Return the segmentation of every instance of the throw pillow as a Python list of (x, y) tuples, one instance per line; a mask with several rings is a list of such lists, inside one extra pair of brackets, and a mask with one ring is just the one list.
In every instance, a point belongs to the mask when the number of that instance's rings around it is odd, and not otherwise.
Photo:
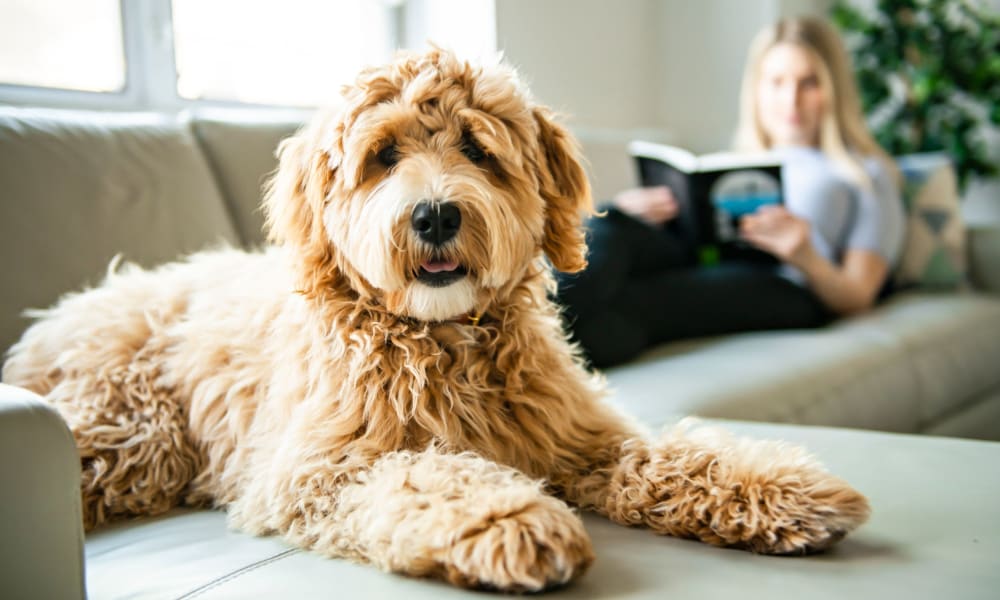
[(897, 288), (914, 287), (937, 289), (953, 289), (965, 284), (967, 272), (965, 228), (962, 220), (955, 172), (947, 155), (934, 153), (907, 155), (896, 159), (904, 178), (902, 195), (907, 217), (906, 236), (902, 253), (894, 275), (894, 282)]

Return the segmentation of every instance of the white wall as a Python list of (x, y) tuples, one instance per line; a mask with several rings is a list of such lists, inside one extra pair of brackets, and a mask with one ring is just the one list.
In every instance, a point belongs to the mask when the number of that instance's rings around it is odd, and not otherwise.
[(782, 15), (824, 11), (831, 0), (496, 0), (497, 45), (528, 81), (537, 99), (566, 113), (586, 152), (596, 196), (603, 199), (634, 182), (633, 166), (624, 149), (629, 139), (643, 138), (674, 142), (700, 152), (727, 148), (735, 125), (739, 85), (747, 45), (758, 29)]
[(655, 0), (620, 0), (613, 2), (598, 0), (499, 0), (496, 4), (497, 43), (509, 62), (518, 67), (539, 100), (571, 115), (574, 123), (583, 127), (629, 129), (649, 126), (655, 110), (655, 80), (649, 75), (657, 58), (651, 54), (654, 28), (649, 18), (654, 9)]
[(658, 88), (655, 73), (659, 59), (655, 53), (656, 23), (651, 19), (656, 10), (656, 0), (619, 0), (614, 2), (598, 0), (497, 0), (496, 6), (497, 43), (509, 62), (517, 67), (538, 100), (562, 112), (583, 144), (596, 197), (605, 198), (634, 182), (633, 166), (625, 151), (627, 140), (637, 137), (663, 139), (665, 134), (657, 121)]
[(740, 83), (747, 47), (756, 32), (774, 19), (777, 9), (773, 0), (703, 0), (697, 3), (680, 0), (664, 0), (657, 3), (658, 12), (654, 17), (662, 34), (658, 36), (657, 54), (662, 57), (657, 66), (656, 75), (658, 90), (657, 122), (672, 132), (678, 143), (699, 152), (723, 149), (729, 146), (736, 123)]
[(658, 109), (657, 122), (672, 133), (677, 142), (698, 152), (721, 150), (730, 146), (738, 118), (738, 99), (747, 50), (755, 34), (780, 17), (807, 14), (826, 14), (833, 0), (701, 0), (697, 3), (686, 0), (659, 0), (654, 18), (661, 35), (656, 36), (657, 54)]

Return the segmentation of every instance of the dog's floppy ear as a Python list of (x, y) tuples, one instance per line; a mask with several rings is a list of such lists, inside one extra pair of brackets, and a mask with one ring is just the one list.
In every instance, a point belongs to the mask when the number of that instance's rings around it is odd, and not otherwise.
[(299, 246), (307, 245), (316, 236), (315, 226), (322, 226), (319, 218), (322, 207), (317, 205), (311, 179), (315, 178), (315, 164), (321, 156), (311, 156), (305, 136), (301, 133), (283, 140), (278, 148), (279, 167), (270, 180), (265, 196), (264, 207), (269, 241), (279, 245), (289, 243)]
[(327, 150), (323, 150), (317, 139), (318, 128), (314, 125), (302, 129), (293, 136), (282, 141), (278, 149), (279, 166), (267, 186), (263, 205), (268, 233), (268, 240), (278, 245), (291, 245), (301, 258), (300, 265), (303, 269), (303, 291), (309, 292), (311, 288), (321, 284), (320, 280), (333, 269), (332, 247), (324, 231), (323, 214), (327, 197), (330, 191), (338, 162)]
[(579, 147), (570, 133), (556, 122), (551, 111), (543, 107), (537, 107), (532, 110), (539, 129), (538, 137), (542, 155), (539, 167), (539, 175), (541, 194), (546, 203), (545, 237), (542, 248), (557, 271), (577, 272), (586, 267), (586, 246), (581, 224), (584, 215), (594, 213), (589, 181), (581, 164)]

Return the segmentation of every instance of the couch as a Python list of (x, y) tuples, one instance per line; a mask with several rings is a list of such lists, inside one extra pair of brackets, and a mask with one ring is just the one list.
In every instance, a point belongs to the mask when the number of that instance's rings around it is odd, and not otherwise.
[[(821, 597), (888, 595), (904, 589), (913, 597), (989, 597), (1000, 584), (1000, 468), (1000, 438), (1000, 225), (968, 229), (969, 286), (949, 291), (914, 289), (898, 293), (869, 313), (816, 330), (753, 333), (669, 344), (606, 373), (613, 401), (654, 431), (684, 415), (698, 415), (746, 434), (803, 442), (835, 472), (871, 497), (874, 513), (871, 523), (829, 553), (802, 559), (776, 559), (723, 550), (620, 528), (587, 515), (599, 561), (576, 585), (553, 593), (558, 597), (632, 597), (805, 594)], [(208, 111), (178, 115), (103, 113), (0, 107), (0, 253), (6, 260), (0, 275), (0, 351), (10, 346), (30, 322), (21, 315), (26, 308), (48, 306), (63, 292), (99, 282), (114, 256), (151, 266), (212, 244), (258, 247), (263, 243), (260, 187), (275, 164), (273, 148), (303, 120), (300, 114), (273, 117), (232, 111)], [(226, 530), (224, 513), (180, 508), (164, 516), (115, 524), (83, 536), (79, 525), (78, 468), (74, 446), (62, 420), (31, 392), (0, 384), (0, 597), (90, 598), (459, 597), (468, 593), (437, 584), (382, 574), (371, 568), (322, 558), (290, 548), (276, 539), (256, 538)]]

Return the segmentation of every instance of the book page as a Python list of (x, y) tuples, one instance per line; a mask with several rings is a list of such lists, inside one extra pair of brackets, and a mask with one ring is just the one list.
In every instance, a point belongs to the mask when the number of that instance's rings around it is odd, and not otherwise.
[(770, 152), (753, 153), (749, 152), (734, 152), (729, 151), (706, 154), (697, 158), (696, 171), (716, 171), (780, 165), (782, 160), (776, 153)]
[(652, 158), (668, 164), (679, 170), (686, 172), (692, 172), (696, 170), (698, 165), (698, 158), (692, 153), (679, 147), (639, 140), (629, 142), (628, 149), (629, 154), (633, 156)]

